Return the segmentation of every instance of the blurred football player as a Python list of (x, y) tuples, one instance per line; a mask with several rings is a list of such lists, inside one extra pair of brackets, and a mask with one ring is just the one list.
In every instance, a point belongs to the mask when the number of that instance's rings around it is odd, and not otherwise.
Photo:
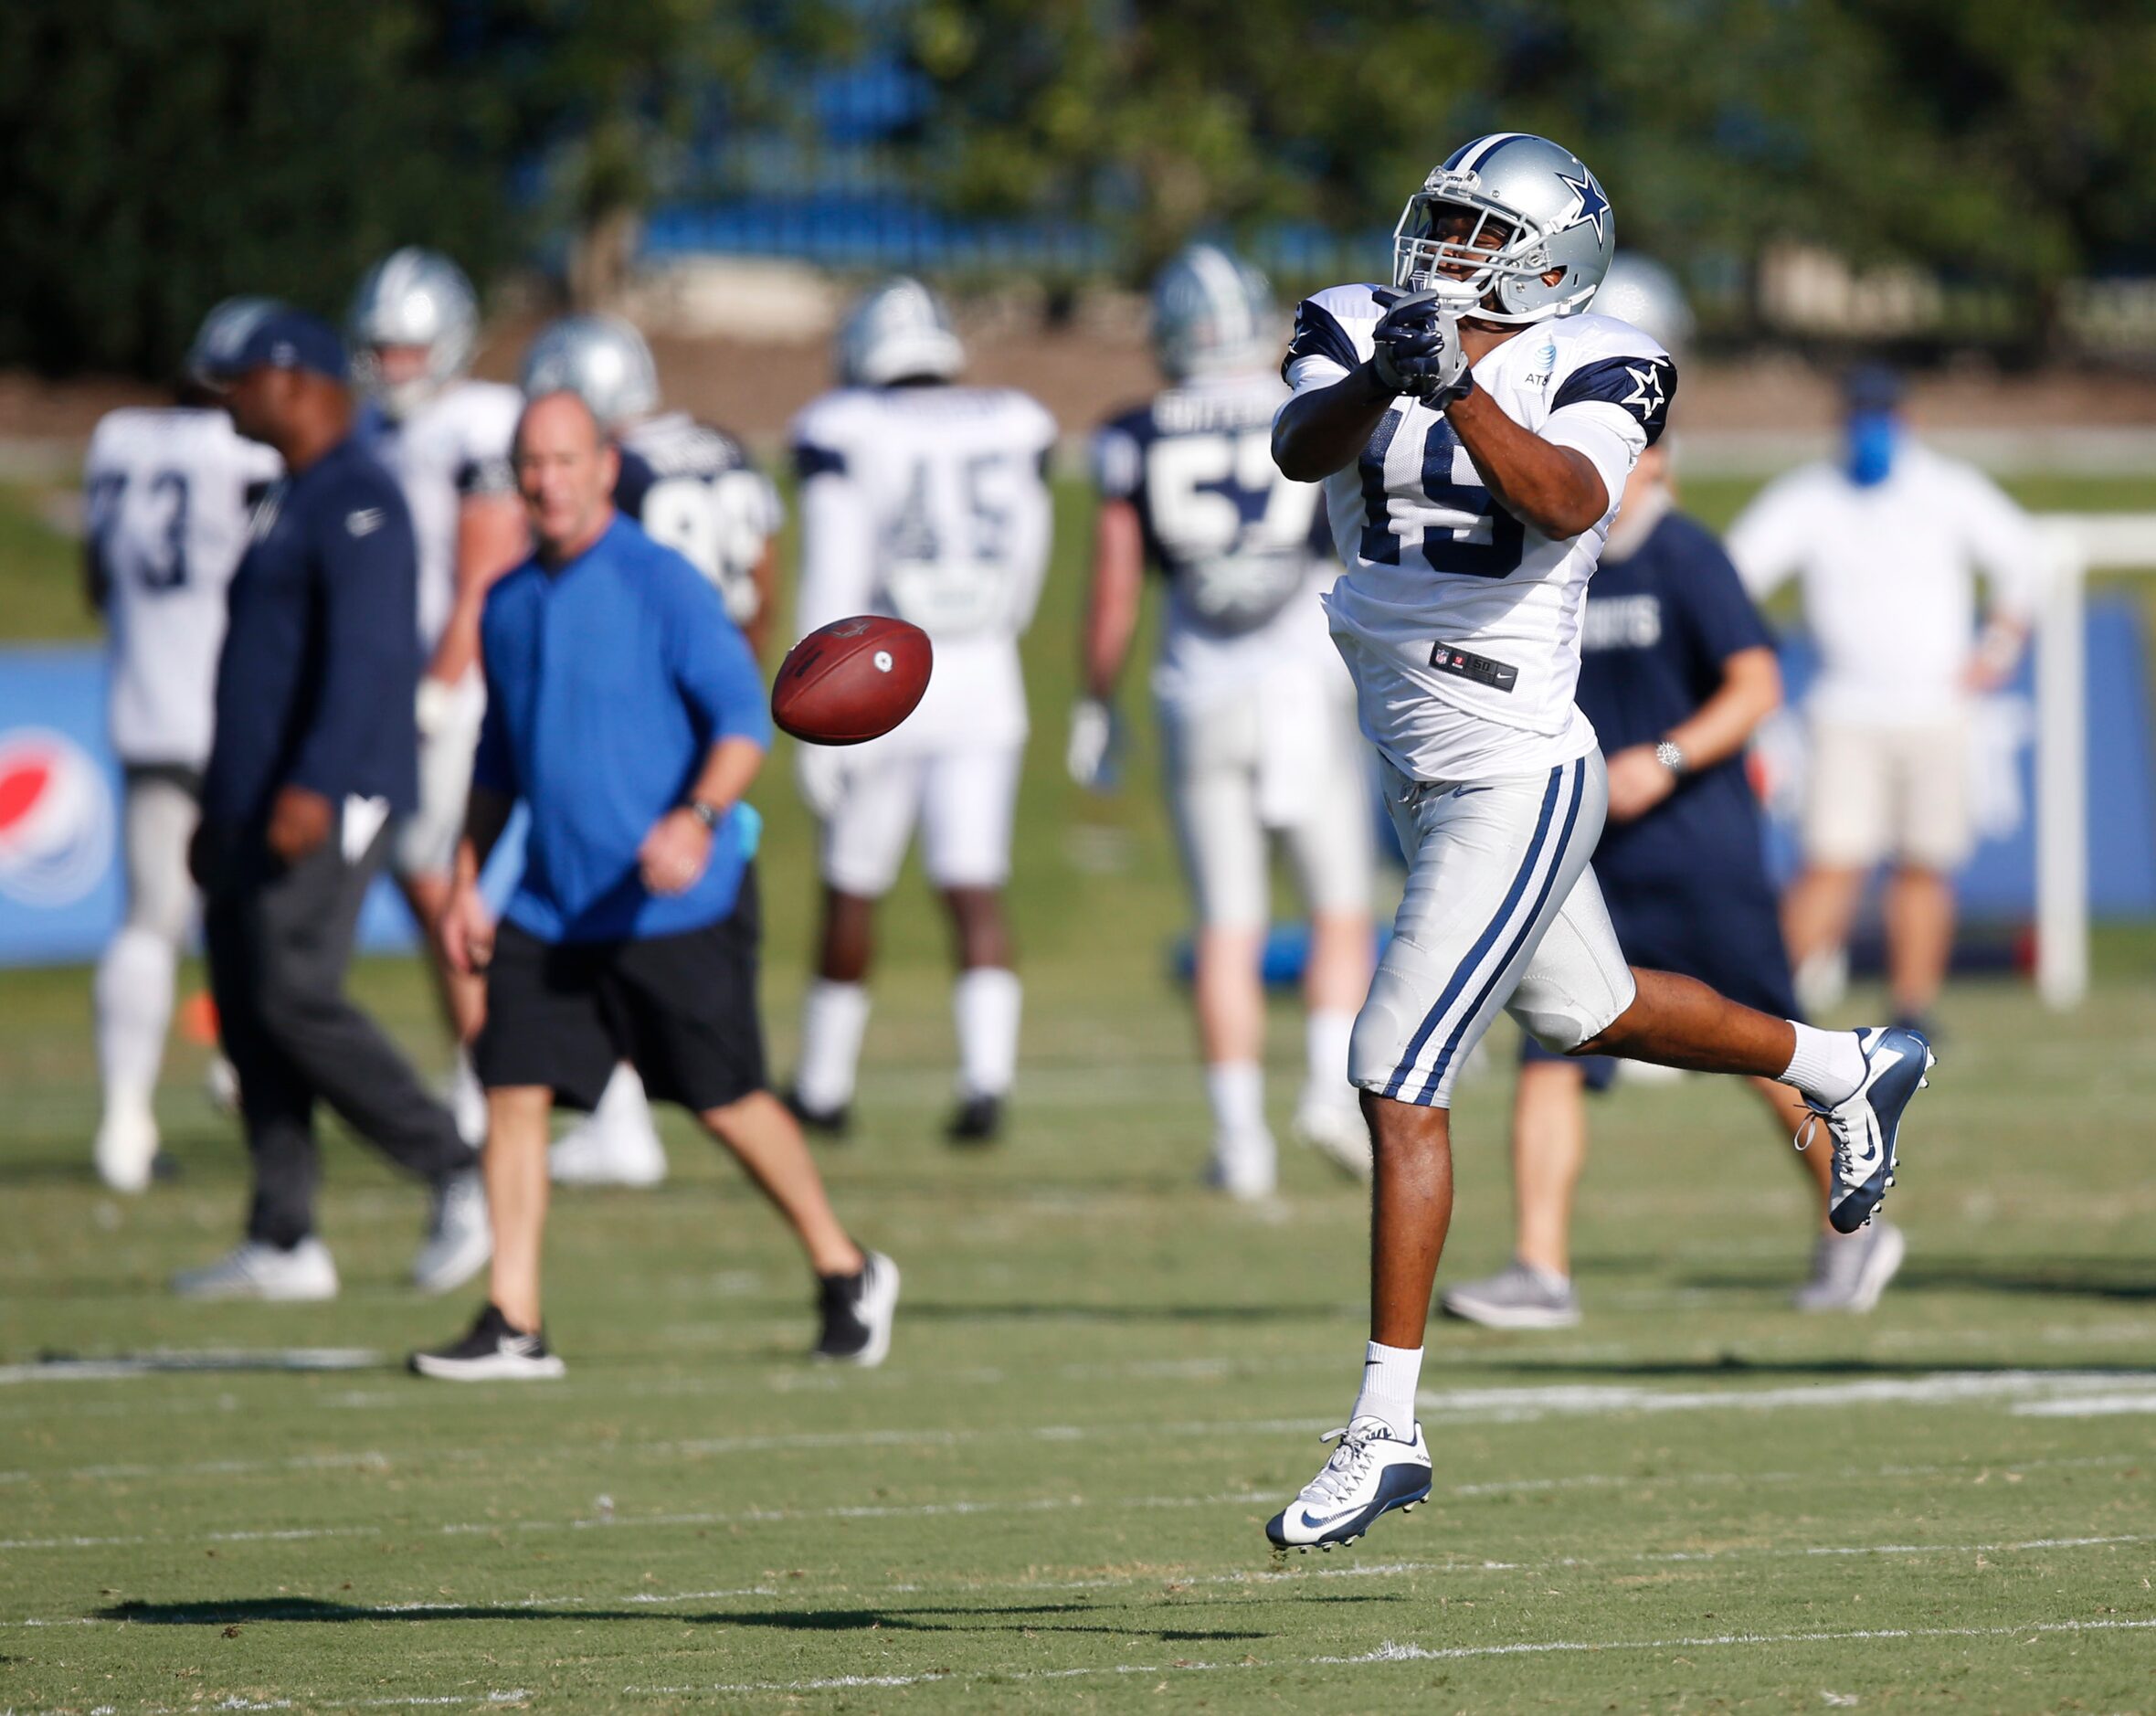
[(1584, 593), (1633, 466), (1663, 430), (1676, 369), (1660, 343), (1623, 322), (1583, 312), (1607, 271), (1614, 238), (1610, 202), (1584, 163), (1545, 138), (1503, 132), (1470, 141), (1432, 171), (1398, 223), (1391, 285), (1336, 286), (1300, 306), (1284, 372), (1294, 392), (1274, 420), (1275, 461), (1291, 479), (1323, 482), (1345, 573), (1326, 598), (1332, 630), (1357, 684), (1362, 729), (1380, 752), (1390, 809), (1411, 867), (1394, 932), (1352, 1033), (1349, 1060), (1374, 1142), (1372, 1314), (1359, 1395), (1327, 1465), (1267, 1527), (1277, 1547), (1352, 1542), (1383, 1513), (1428, 1496), (1431, 1459), (1414, 1413), (1424, 1330), (1453, 1202), (1448, 1101), (1462, 1061), (1502, 1008), (1552, 1050), (1778, 1078), (1800, 1089), (1833, 1143), (1834, 1227), (1853, 1232), (1870, 1218), (1892, 1180), (1898, 1124), (1932, 1057), (1921, 1035), (1900, 1028), (1831, 1033), (1739, 1005), (1695, 980), (1626, 965), (1590, 866), (1612, 791), (1592, 726), (1575, 704)]
[(1153, 285), (1153, 345), (1168, 390), (1111, 420), (1095, 438), (1095, 474), (1101, 496), (1081, 673), (1086, 696), (1073, 713), (1067, 763), (1080, 785), (1104, 784), (1114, 726), (1110, 702), (1133, 641), (1148, 565), (1168, 583), (1168, 612), (1151, 683), (1161, 721), (1170, 805), (1198, 921), (1194, 993), (1213, 1130), (1210, 1181), (1242, 1198), (1273, 1192), (1276, 1152), (1263, 1113), (1262, 952), (1270, 910), (1267, 834), (1276, 834), (1291, 859), (1312, 923), (1306, 978), (1306, 1078), (1293, 1125), (1297, 1135), (1361, 1179), (1369, 1176), (1369, 1138), (1346, 1075), (1349, 1033), (1370, 972), (1372, 853), (1365, 797), (1366, 751), (1354, 726), (1353, 689), (1327, 637), (1320, 598), (1335, 570), (1327, 541), (1318, 546), (1319, 489), (1283, 478), (1270, 459), (1270, 424), (1285, 390), (1274, 372), (1283, 334), (1263, 277), (1221, 249), (1197, 244), (1168, 262)]
[(440, 959), (436, 931), (448, 897), (485, 697), (478, 665), (478, 617), (486, 588), (526, 552), (527, 528), (513, 487), (510, 448), (523, 399), (515, 388), (468, 377), (478, 330), (478, 302), (462, 270), (439, 252), (407, 247), (382, 260), (365, 274), (352, 300), (347, 330), (355, 381), (366, 397), (354, 431), (359, 442), (389, 470), (406, 496), (418, 546), (418, 627), (427, 660), (417, 695), (420, 798), (418, 810), (402, 822), (392, 850), (392, 870), (423, 930), (457, 1049), (452, 1096), (461, 1131), (475, 1143), (484, 1135), (485, 1104), (470, 1069), (469, 1048), (483, 1018), (483, 986)]
[[(677, 410), (662, 412), (656, 365), (640, 332), (619, 317), (574, 314), (547, 324), (526, 352), (519, 379), (528, 399), (564, 390), (577, 394), (618, 448), (619, 471), (612, 503), (656, 540), (682, 555), (717, 588), (728, 614), (760, 656), (770, 622), (773, 540), (784, 519), (777, 491), (735, 437)], [(637, 1071), (624, 1063), (608, 1082), (593, 1113), (551, 1147), (548, 1171), (561, 1183), (653, 1186), (664, 1181), (667, 1160)]]
[(211, 747), (217, 658), (226, 629), (226, 589), (247, 546), (250, 514), (283, 469), (274, 450), (239, 436), (203, 372), (217, 353), (236, 350), (275, 303), (265, 298), (232, 298), (212, 309), (196, 337), (175, 406), (115, 409), (98, 422), (84, 467), (88, 513), (86, 570), (90, 597), (108, 624), (109, 735), (123, 772), (122, 838), (126, 913), (99, 964), (93, 995), (104, 1108), (93, 1147), (99, 1177), (114, 1191), (140, 1192), (148, 1185), (160, 1142), (152, 1106), (173, 1009), (176, 960), (197, 906), (186, 853), (198, 817), (202, 771)]
[[(1784, 926), (1806, 997), (1828, 1005), (1845, 965), (1843, 950), (1866, 880), (1883, 862), (1895, 865), (1884, 901), (1891, 1004), (1897, 1018), (1920, 1024), (1935, 1002), (1950, 959), (1956, 909), (1951, 878), (1973, 849), (1968, 755), (1971, 699), (2003, 686), (2017, 666), (2035, 610), (2046, 555), (2024, 513), (1977, 469), (1926, 447), (1907, 430), (1898, 376), (1865, 366), (1845, 377), (1844, 459), (1801, 468), (1769, 484), (1731, 525), (1728, 548), (1753, 595), (1761, 598), (1792, 575), (1799, 577), (1807, 627), (1820, 647), (1820, 673), (1806, 700), (1812, 747), (1802, 831), (1806, 868), (1784, 903)], [(1974, 575), (1981, 570), (1989, 585), (1990, 605), (1980, 630)]]
[(805, 1124), (832, 1133), (845, 1128), (870, 1003), (866, 988), (875, 904), (893, 884), (918, 821), (926, 873), (954, 920), (959, 969), (953, 999), (960, 1062), (953, 1140), (982, 1144), (998, 1136), (1015, 1069), (1021, 995), (1001, 902), (1027, 718), (1018, 640), (1031, 620), (1046, 566), (1052, 509), (1043, 471), (1057, 429), (1045, 408), (1016, 390), (955, 387), (965, 355), (944, 304), (922, 283), (901, 277), (877, 285), (851, 308), (836, 340), (840, 387), (808, 406), (791, 426), (802, 522), (802, 565), (795, 630), (802, 634), (854, 612), (892, 614), (922, 627), (934, 641), (935, 672), (921, 704), (896, 731), (848, 749), (803, 745), (797, 753), (802, 795), (822, 821), (823, 915), (815, 975), (806, 1000), (794, 1102)]
[[(1780, 704), (1781, 681), (1770, 634), (1711, 534), (1676, 510), (1666, 438), (1643, 450), (1627, 482), (1584, 604), (1578, 697), (1605, 754), (1610, 783), (1609, 821), (1592, 861), (1620, 943), (1630, 960), (1697, 979), (1744, 1003), (1783, 1017), (1798, 1015), (1764, 855), (1761, 811), (1744, 773), (1744, 747), (1759, 723)], [(1584, 1088), (1608, 1089), (1618, 1064), (1557, 1055), (1526, 1036), (1512, 1124), (1517, 1245), (1513, 1264), (1492, 1277), (1452, 1287), (1441, 1301), (1448, 1314), (1495, 1328), (1549, 1329), (1575, 1325), (1580, 1315), (1569, 1272), (1569, 1217), (1588, 1141)], [(1869, 1311), (1902, 1261), (1903, 1235), (1883, 1218), (1844, 1236), (1824, 1219), (1833, 1191), (1826, 1151), (1799, 1157), (1817, 1182), (1821, 1210), (1813, 1277), (1796, 1298), (1802, 1309)], [(1646, 259), (1620, 253), (1592, 302), (1592, 311), (1640, 328), (1681, 360), (1692, 322), (1676, 281)], [(1753, 1081), (1781, 1138), (1802, 1128), (1805, 1108), (1791, 1086), (1761, 1077)]]

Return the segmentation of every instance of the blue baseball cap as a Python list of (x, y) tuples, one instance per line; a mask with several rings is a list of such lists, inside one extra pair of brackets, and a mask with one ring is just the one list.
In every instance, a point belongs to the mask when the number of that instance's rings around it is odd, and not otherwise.
[(309, 371), (342, 382), (347, 378), (348, 365), (343, 339), (326, 321), (303, 312), (279, 304), (256, 316), (238, 337), (203, 355), (200, 374), (227, 382), (260, 366)]

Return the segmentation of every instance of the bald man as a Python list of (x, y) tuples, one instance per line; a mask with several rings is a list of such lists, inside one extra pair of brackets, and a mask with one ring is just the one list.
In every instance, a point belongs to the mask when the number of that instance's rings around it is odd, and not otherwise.
[[(443, 953), (454, 969), (486, 974), (486, 1022), (473, 1051), (490, 1116), (483, 1163), (495, 1236), (490, 1301), (462, 1340), (411, 1359), (419, 1374), (454, 1380), (542, 1379), (564, 1372), (543, 1334), (539, 1282), (551, 1110), (556, 1098), (589, 1109), (620, 1060), (635, 1066), (651, 1097), (679, 1103), (734, 1154), (794, 1230), (819, 1281), (820, 1357), (873, 1366), (886, 1354), (900, 1279), (891, 1260), (857, 1246), (835, 1217), (796, 1121), (767, 1088), (756, 991), (760, 930), (753, 856), (760, 820), (741, 800), (758, 771), (771, 738), (762, 679), (748, 646), (709, 581), (613, 507), (619, 457), (577, 395), (556, 391), (531, 401), (519, 426), (513, 461), (538, 550), (491, 589), (480, 629), (488, 701), (452, 895), (442, 922)], [(476, 879), (519, 799), (530, 812), (525, 871), (498, 926), (481, 898)]]

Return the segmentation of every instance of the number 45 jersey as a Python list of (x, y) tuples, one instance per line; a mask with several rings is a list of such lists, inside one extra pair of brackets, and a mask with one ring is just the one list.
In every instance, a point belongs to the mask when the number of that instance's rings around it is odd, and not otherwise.
[[(1358, 460), (1324, 481), (1329, 523), (1345, 570), (1326, 600), (1333, 635), (1357, 682), (1363, 731), (1396, 767), (1416, 780), (1465, 780), (1540, 770), (1584, 755), (1596, 745), (1592, 727), (1575, 704), (1584, 597), (1627, 478), (1642, 451), (1661, 436), (1676, 378), (1668, 353), (1648, 335), (1615, 318), (1588, 314), (1527, 326), (1474, 365), (1474, 380), (1509, 418), (1543, 440), (1583, 453), (1602, 477), (1610, 500), (1603, 516), (1580, 535), (1553, 540), (1506, 511), (1490, 493), (1443, 414), (1403, 397), (1380, 418)], [(1295, 393), (1329, 387), (1372, 355), (1374, 329), (1384, 312), (1373, 285), (1334, 287), (1301, 303), (1283, 373)]]
[(936, 660), (923, 703), (886, 743), (893, 749), (982, 748), (1021, 742), (1027, 726), (1017, 641), (1031, 621), (1050, 547), (1051, 504), (1043, 468), (1057, 434), (1054, 421), (1039, 403), (1015, 390), (923, 385), (840, 389), (809, 404), (791, 427), (803, 541), (796, 627), (801, 634), (851, 613), (874, 612), (907, 620), (931, 635)]

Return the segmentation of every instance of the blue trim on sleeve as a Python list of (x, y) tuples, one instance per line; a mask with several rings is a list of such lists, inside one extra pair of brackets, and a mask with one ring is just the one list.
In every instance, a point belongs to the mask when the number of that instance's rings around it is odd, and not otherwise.
[(1314, 300), (1304, 300), (1297, 307), (1294, 330), (1284, 364), (1284, 371), (1299, 358), (1314, 355), (1324, 356), (1351, 371), (1361, 363), (1353, 342), (1336, 317)]
[(793, 450), (796, 479), (802, 483), (816, 476), (826, 474), (844, 475), (847, 468), (845, 455), (838, 450), (804, 442), (796, 445)]
[(1581, 366), (1560, 384), (1552, 401), (1553, 411), (1575, 403), (1596, 402), (1613, 404), (1638, 418), (1645, 431), (1647, 445), (1654, 445), (1665, 429), (1669, 406), (1676, 389), (1676, 370), (1668, 358), (1641, 355), (1611, 358)]

